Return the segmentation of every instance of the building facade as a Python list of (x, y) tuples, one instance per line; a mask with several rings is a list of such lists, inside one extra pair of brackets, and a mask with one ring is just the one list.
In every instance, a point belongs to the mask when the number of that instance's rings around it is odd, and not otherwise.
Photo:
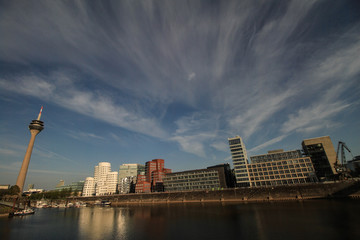
[(236, 183), (238, 187), (249, 187), (250, 185), (250, 179), (249, 172), (247, 167), (249, 163), (248, 160), (246, 149), (241, 137), (237, 136), (233, 138), (228, 138), (234, 169), (235, 179), (236, 177)]
[(335, 174), (337, 174), (335, 169), (336, 159), (336, 153), (333, 145), (331, 140), (329, 136), (323, 136), (325, 137), (320, 137), (309, 139), (303, 140), (302, 145), (305, 155), (310, 157), (314, 166), (317, 177), (321, 180), (332, 180)]
[(284, 153), (283, 149), (278, 149), (280, 150), (274, 150), (270, 151), (269, 150), (267, 154), (252, 156), (250, 157), (251, 163), (258, 163), (276, 160), (285, 160), (299, 158), (303, 157), (303, 156), (300, 150), (285, 151)]
[(231, 187), (235, 184), (232, 181), (230, 165), (226, 164), (223, 165), (220, 165), (209, 167), (206, 169), (202, 169), (186, 171), (166, 174), (163, 180), (164, 182), (164, 188), (166, 192), (181, 191), (202, 190), (221, 189)]
[(109, 172), (106, 177), (106, 191), (105, 195), (115, 194), (117, 190), (118, 176), (118, 172), (116, 171), (112, 172)]
[(95, 189), (95, 194), (96, 196), (105, 195), (115, 194), (117, 190), (118, 176), (118, 172), (111, 172), (111, 164), (108, 162), (101, 162), (96, 166), (94, 168), (94, 178), (87, 178), (88, 182), (87, 184), (84, 184), (84, 189), (86, 185), (86, 187), (85, 191), (83, 188), (83, 197), (85, 193), (88, 197), (90, 193), (90, 195), (94, 195), (93, 188), (94, 185)]
[(316, 176), (314, 168), (310, 158), (308, 157), (303, 157), (299, 158), (295, 158), (283, 160), (278, 160), (276, 159), (263, 161), (249, 164), (248, 166), (250, 177), (250, 186), (268, 186), (287, 185), (296, 184), (317, 182), (318, 180)]
[(64, 185), (57, 187), (55, 187), (55, 190), (72, 189), (70, 190), (73, 192), (77, 191), (75, 192), (81, 193), (83, 190), (85, 181), (79, 181), (75, 182), (72, 182), (72, 183), (68, 185)]
[(164, 160), (162, 159), (154, 159), (151, 161), (146, 162), (145, 167), (145, 175), (140, 174), (137, 178), (137, 182), (135, 187), (135, 191), (136, 193), (145, 192), (149, 192), (149, 191), (148, 187), (150, 183), (150, 191), (159, 192), (164, 191), (163, 180), (166, 174), (171, 173), (171, 169), (168, 169), (164, 167)]
[(85, 181), (83, 190), (82, 195), (82, 196), (86, 196), (86, 197), (90, 196), (94, 196), (96, 192), (95, 189), (95, 179), (92, 177), (87, 177)]
[(229, 138), (230, 151), (231, 151), (234, 163), (235, 175), (238, 174), (236, 180), (240, 179), (240, 185), (238, 181), (237, 186), (249, 186), (253, 187), (298, 184), (316, 182), (318, 181), (313, 164), (310, 157), (304, 157), (300, 150), (286, 151), (285, 153), (282, 149), (278, 150), (270, 151), (266, 154), (254, 156), (251, 157), (251, 163), (247, 163), (246, 149), (240, 137)]
[(132, 193), (135, 192), (135, 185), (137, 177), (137, 175), (141, 174), (141, 173), (145, 172), (145, 166), (140, 164), (122, 164), (119, 168), (119, 177), (118, 190), (120, 194)]

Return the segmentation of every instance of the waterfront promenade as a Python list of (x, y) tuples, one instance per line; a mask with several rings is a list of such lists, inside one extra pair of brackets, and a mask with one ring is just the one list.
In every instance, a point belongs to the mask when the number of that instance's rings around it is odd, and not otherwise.
[(111, 202), (112, 206), (118, 206), (132, 204), (149, 204), (172, 203), (208, 202), (250, 202), (273, 201), (287, 201), (313, 199), (336, 198), (360, 198), (360, 180), (352, 180), (342, 182), (307, 184), (288, 186), (283, 186), (255, 188), (237, 188), (218, 190), (190, 191), (174, 192), (164, 192), (133, 194), (122, 194), (102, 196), (86, 197), (72, 197), (68, 198), (68, 202), (75, 202), (80, 201), (92, 204), (99, 200), (106, 200)]

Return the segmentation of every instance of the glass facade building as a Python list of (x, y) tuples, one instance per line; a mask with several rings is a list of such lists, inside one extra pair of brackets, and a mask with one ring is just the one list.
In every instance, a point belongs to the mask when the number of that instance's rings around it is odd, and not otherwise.
[(335, 169), (336, 159), (336, 153), (331, 140), (329, 136), (324, 136), (326, 137), (321, 137), (303, 140), (302, 145), (304, 153), (311, 158), (313, 164), (317, 175), (320, 180), (332, 180), (335, 174), (337, 174)]
[(296, 158), (284, 160), (278, 160), (266, 161), (254, 163), (248, 165), (250, 177), (251, 186), (268, 186), (285, 185), (307, 183), (316, 182), (318, 181), (315, 172), (313, 165), (309, 157), (303, 157), (301, 158)]
[(176, 191), (204, 190), (216, 189), (216, 190), (234, 186), (233, 185), (231, 171), (230, 167), (227, 163), (222, 165), (213, 166), (206, 169), (191, 170), (167, 174), (163, 179), (165, 191), (169, 192)]
[(137, 180), (137, 175), (138, 175), (145, 171), (145, 166), (140, 164), (122, 164), (119, 168), (119, 179), (118, 190), (120, 194), (133, 193), (135, 192), (135, 184)]

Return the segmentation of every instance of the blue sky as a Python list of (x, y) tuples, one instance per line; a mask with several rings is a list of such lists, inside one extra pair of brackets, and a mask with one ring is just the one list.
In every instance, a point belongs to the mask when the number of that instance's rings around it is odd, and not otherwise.
[(34, 183), (37, 188), (53, 189), (61, 178), (68, 184), (93, 175), (93, 168), (98, 162), (108, 161), (116, 171), (122, 163), (144, 163), (156, 158), (165, 158), (165, 166), (175, 171), (202, 168), (212, 165), (232, 162), (226, 138), (241, 135), (250, 155), (261, 154), (273, 149), (298, 150), (303, 139), (330, 135), (335, 146), (340, 139), (345, 142), (355, 155), (360, 155), (360, 83), (360, 1), (187, 1), (25, 1), (0, 1), (0, 184), (15, 184), (30, 136), (27, 126), (36, 117), (42, 105), (45, 128), (37, 137), (25, 184)]

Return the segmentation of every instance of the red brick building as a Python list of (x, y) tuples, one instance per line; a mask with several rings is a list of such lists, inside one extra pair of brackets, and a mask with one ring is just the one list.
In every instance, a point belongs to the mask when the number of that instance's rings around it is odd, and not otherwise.
[(162, 159), (154, 159), (154, 160), (146, 162), (145, 167), (145, 175), (138, 175), (135, 191), (137, 193), (141, 193), (155, 191), (163, 191), (163, 180), (164, 176), (168, 173), (171, 173), (171, 169), (168, 169), (164, 168), (164, 160)]

